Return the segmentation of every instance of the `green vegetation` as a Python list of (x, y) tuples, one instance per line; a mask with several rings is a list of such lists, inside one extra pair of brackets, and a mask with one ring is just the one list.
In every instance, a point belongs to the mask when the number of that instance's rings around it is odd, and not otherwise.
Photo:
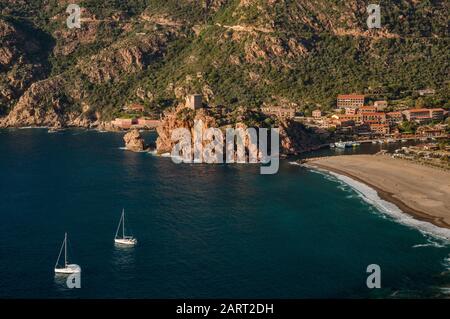
[(401, 133), (414, 134), (415, 134), (416, 131), (419, 125), (415, 122), (404, 121), (399, 125), (399, 129)]
[[(315, 108), (327, 109), (334, 106), (336, 95), (345, 92), (362, 92), (372, 100), (383, 99), (396, 100), (391, 106), (419, 107), (423, 106), (450, 108), (449, 58), (448, 15), (445, 1), (427, 1), (414, 2), (402, 0), (383, 3), (383, 26), (396, 37), (373, 37), (342, 34), (336, 30), (352, 30), (367, 31), (365, 13), (354, 9), (344, 1), (333, 0), (321, 1), (254, 1), (245, 7), (237, 0), (218, 1), (158, 0), (82, 0), (80, 5), (102, 22), (88, 27), (96, 27), (91, 39), (83, 38), (88, 29), (86, 21), (81, 31), (68, 31), (63, 20), (52, 19), (59, 14), (64, 20), (66, 4), (56, 0), (0, 2), (1, 16), (22, 23), (25, 32), (44, 46), (40, 60), (32, 62), (47, 64), (47, 76), (62, 75), (69, 80), (67, 90), (73, 90), (75, 86), (85, 92), (82, 100), (109, 119), (118, 115), (123, 105), (131, 102), (142, 103), (152, 114), (177, 104), (176, 87), (188, 92), (210, 93), (210, 105), (226, 105), (233, 108), (241, 106), (252, 108), (259, 107), (264, 103), (273, 104), (296, 103), (307, 116)], [(80, 73), (77, 64), (117, 45), (127, 48), (147, 38), (166, 35), (167, 39), (160, 42), (161, 52), (151, 56), (144, 52), (144, 66), (138, 71), (123, 71), (113, 80), (96, 83)], [(269, 30), (240, 32), (225, 28), (234, 25), (254, 27)], [(415, 92), (425, 88), (433, 88), (437, 93), (431, 97), (421, 97)], [(54, 49), (66, 48), (73, 41), (78, 41), (73, 50), (66, 54), (58, 54)], [(138, 89), (150, 94), (140, 98), (136, 94)], [(114, 56), (108, 56), (102, 62), (114, 60)], [(366, 1), (356, 1), (362, 8)], [(138, 33), (146, 34), (141, 39)], [(24, 67), (19, 72), (28, 72)], [(113, 20), (114, 15), (122, 18)], [(414, 129), (406, 126), (405, 131)]]

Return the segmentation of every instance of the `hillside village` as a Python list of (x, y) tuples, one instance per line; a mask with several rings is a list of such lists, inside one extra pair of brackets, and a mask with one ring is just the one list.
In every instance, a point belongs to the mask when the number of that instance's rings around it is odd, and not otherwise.
[(388, 138), (392, 137), (397, 138), (446, 137), (449, 131), (449, 126), (447, 120), (449, 112), (441, 108), (424, 108), (392, 109), (386, 100), (375, 101), (370, 105), (366, 105), (366, 96), (359, 94), (337, 95), (336, 106), (332, 111), (324, 112), (319, 109), (313, 110), (310, 117), (297, 117), (296, 119), (304, 123), (308, 126), (316, 128), (318, 131), (323, 130), (333, 132), (335, 136), (343, 138), (350, 137), (360, 140), (379, 138)]
[[(323, 111), (317, 108), (311, 112), (311, 116), (306, 116), (296, 108), (276, 106), (264, 106), (256, 110), (267, 116), (283, 121), (293, 121), (301, 123), (319, 135), (325, 135), (339, 139), (349, 139), (362, 140), (396, 138), (443, 138), (448, 137), (449, 129), (448, 119), (449, 111), (442, 108), (413, 108), (392, 110), (387, 100), (374, 101), (368, 105), (366, 97), (360, 94), (344, 94), (337, 96), (335, 108), (330, 111)], [(116, 129), (129, 129), (133, 128), (144, 129), (156, 128), (161, 122), (162, 114), (148, 114), (142, 105), (132, 104), (124, 109), (124, 117), (117, 118), (110, 123)], [(186, 96), (185, 108), (197, 110), (208, 106), (204, 103), (200, 94)]]

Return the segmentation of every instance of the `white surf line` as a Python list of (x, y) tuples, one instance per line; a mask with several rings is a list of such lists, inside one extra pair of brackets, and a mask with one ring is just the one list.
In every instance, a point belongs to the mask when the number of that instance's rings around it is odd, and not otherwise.
[(399, 207), (392, 203), (384, 200), (380, 198), (377, 191), (369, 186), (344, 175), (320, 168), (315, 167), (308, 165), (303, 165), (312, 171), (334, 177), (338, 181), (342, 182), (349, 186), (360, 195), (363, 200), (378, 209), (382, 213), (392, 218), (397, 222), (403, 225), (417, 229), (424, 234), (429, 235), (442, 240), (450, 241), (450, 229), (437, 226), (429, 222), (419, 220), (403, 212)]

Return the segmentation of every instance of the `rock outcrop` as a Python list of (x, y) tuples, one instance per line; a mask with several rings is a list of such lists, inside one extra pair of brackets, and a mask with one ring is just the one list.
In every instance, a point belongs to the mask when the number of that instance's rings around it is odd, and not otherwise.
[(173, 112), (168, 112), (166, 113), (161, 125), (157, 128), (158, 138), (156, 142), (156, 149), (158, 154), (170, 153), (175, 143), (171, 141), (172, 133), (175, 129), (182, 128), (188, 129), (192, 136), (194, 136), (194, 127), (195, 121), (202, 121), (203, 125), (203, 129), (201, 133), (203, 135), (204, 131), (212, 127), (218, 127), (215, 118), (210, 115), (204, 110), (195, 111), (181, 107)]
[[(177, 141), (172, 141), (172, 134), (175, 129), (187, 129), (190, 133), (193, 141), (195, 127), (195, 123), (201, 121), (203, 125), (201, 135), (204, 136), (205, 131), (209, 128), (219, 128), (225, 137), (227, 128), (241, 129), (245, 131), (248, 127), (257, 128), (268, 128), (266, 124), (268, 117), (261, 113), (253, 111), (244, 110), (232, 112), (225, 114), (226, 110), (221, 110), (201, 109), (196, 111), (179, 106), (178, 108), (166, 113), (160, 126), (157, 128), (158, 138), (156, 142), (156, 150), (158, 154), (171, 153), (174, 146)], [(283, 155), (295, 155), (315, 149), (320, 145), (320, 141), (314, 133), (309, 131), (302, 125), (293, 121), (279, 121), (276, 119), (270, 119), (274, 121), (273, 127), (279, 128), (280, 140), (280, 153)], [(254, 150), (259, 147), (251, 143), (250, 139), (246, 139), (244, 143), (247, 154), (250, 150)], [(203, 141), (203, 146), (210, 143), (210, 141)], [(258, 160), (262, 159), (262, 154), (258, 153)]]
[(323, 142), (321, 142), (317, 134), (307, 129), (300, 123), (293, 121), (284, 121), (279, 124), (280, 144), (280, 150), (281, 154), (288, 155), (297, 155), (306, 152), (318, 149)]
[(135, 152), (141, 152), (147, 150), (148, 148), (146, 145), (144, 140), (141, 136), (138, 130), (134, 129), (136, 130), (131, 130), (131, 131), (124, 135), (123, 139), (124, 139), (126, 149)]

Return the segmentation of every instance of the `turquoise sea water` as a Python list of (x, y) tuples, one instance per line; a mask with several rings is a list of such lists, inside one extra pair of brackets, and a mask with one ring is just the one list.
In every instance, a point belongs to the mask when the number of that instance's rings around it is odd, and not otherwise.
[[(283, 161), (279, 173), (273, 176), (259, 176), (259, 167), (250, 165), (176, 165), (168, 158), (159, 158), (146, 153), (133, 153), (121, 150), (122, 134), (72, 130), (51, 134), (42, 129), (0, 130), (0, 297), (17, 298), (215, 298), (321, 298), (440, 297), (449, 283), (449, 261), (450, 247), (447, 242), (397, 222), (368, 203), (353, 189), (332, 177), (307, 170)], [(53, 269), (65, 231), (69, 233), (71, 260), (82, 267), (82, 288), (69, 290), (62, 280), (55, 278)], [(122, 208), (126, 210), (128, 222), (140, 243), (132, 249), (121, 249), (114, 246), (113, 239)], [(366, 267), (370, 264), (380, 264), (382, 289), (369, 290), (366, 285)], [(155, 137), (151, 134), (146, 134), (147, 140)]]

